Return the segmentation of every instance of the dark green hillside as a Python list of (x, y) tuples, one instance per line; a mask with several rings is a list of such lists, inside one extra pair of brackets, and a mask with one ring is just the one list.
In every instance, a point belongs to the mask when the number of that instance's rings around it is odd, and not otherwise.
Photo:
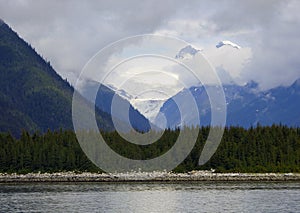
[[(44, 132), (48, 129), (73, 129), (72, 123), (71, 110), (73, 89), (68, 82), (63, 80), (55, 71), (51, 66), (49, 62), (47, 62), (40, 56), (36, 52), (30, 45), (23, 40), (6, 24), (0, 25), (0, 119), (0, 131), (9, 131), (14, 135), (20, 135), (21, 129), (25, 129), (31, 132), (37, 130)], [(105, 113), (98, 111), (98, 123), (100, 128), (108, 130), (113, 128), (109, 116)]]

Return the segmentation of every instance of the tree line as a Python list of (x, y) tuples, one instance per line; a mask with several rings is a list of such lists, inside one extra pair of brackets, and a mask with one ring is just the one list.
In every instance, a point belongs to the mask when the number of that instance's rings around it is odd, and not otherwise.
[[(209, 127), (200, 127), (199, 134), (196, 143), (192, 151), (183, 162), (174, 169), (174, 172), (184, 172), (194, 170), (209, 169), (213, 168), (218, 172), (300, 172), (300, 128), (294, 128), (280, 125), (276, 125), (263, 127), (259, 126), (246, 129), (239, 127), (233, 127), (225, 128), (224, 134), (221, 142), (217, 150), (210, 160), (205, 165), (199, 166), (198, 161), (210, 129)], [(15, 138), (9, 133), (0, 133), (0, 172), (16, 173), (41, 172), (76, 171), (102, 172), (86, 156), (81, 149), (74, 132), (69, 130), (49, 131), (43, 134), (37, 132), (33, 134), (23, 131), (20, 138)], [(152, 144), (142, 146), (130, 143), (125, 140), (116, 132), (101, 132), (102, 136), (111, 148), (121, 155), (133, 159), (150, 159), (161, 155), (169, 150), (177, 140), (180, 130), (177, 129), (173, 130), (166, 130), (160, 139)], [(187, 136), (189, 135), (190, 128), (185, 128)]]

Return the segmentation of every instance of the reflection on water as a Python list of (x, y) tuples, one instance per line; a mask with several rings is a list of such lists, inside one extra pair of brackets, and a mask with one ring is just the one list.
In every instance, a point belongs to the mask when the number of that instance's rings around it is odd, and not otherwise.
[(300, 182), (276, 183), (242, 183), (206, 182), (192, 183), (187, 183), (100, 183), (73, 183), (47, 184), (43, 183), (21, 184), (0, 184), (0, 212), (30, 212), (34, 211), (57, 212), (153, 212), (240, 212), (252, 212), (256, 211), (263, 212), (277, 212), (281, 211), (294, 212), (300, 211)]

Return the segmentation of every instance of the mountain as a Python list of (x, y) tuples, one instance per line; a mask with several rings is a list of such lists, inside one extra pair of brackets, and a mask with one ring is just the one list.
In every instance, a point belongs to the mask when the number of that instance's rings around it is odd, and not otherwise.
[[(244, 86), (234, 85), (226, 85), (223, 87), (225, 95), (227, 107), (227, 120), (226, 125), (229, 126), (233, 125), (238, 126), (248, 127), (259, 124), (263, 125), (282, 124), (290, 126), (300, 126), (300, 78), (288, 87), (278, 87), (265, 91), (259, 91), (255, 82), (250, 82)], [(188, 101), (185, 101), (187, 92), (190, 92), (197, 103), (201, 125), (209, 125), (211, 114), (209, 100), (207, 95), (203, 86), (198, 86), (196, 87), (192, 87), (188, 89), (184, 89), (168, 100), (164, 104), (160, 110), (160, 112), (164, 114), (167, 120), (168, 127), (173, 128), (181, 126), (181, 116), (177, 107), (173, 99), (180, 99), (182, 103), (186, 104), (182, 107), (189, 107)], [(190, 120), (190, 124), (195, 124), (193, 120)]]
[[(227, 118), (226, 125), (231, 126), (230, 125), (248, 127), (259, 124), (264, 125), (269, 125), (282, 123), (291, 126), (300, 126), (300, 78), (290, 86), (286, 87), (278, 87), (265, 91), (260, 91), (257, 83), (252, 81), (243, 86), (240, 86), (231, 82), (226, 85), (223, 85), (226, 101), (227, 109)], [(191, 94), (196, 102), (200, 118), (200, 125), (209, 125), (211, 120), (211, 112), (209, 99), (204, 86), (193, 86), (189, 88), (185, 88), (172, 97), (165, 101), (160, 109), (160, 113), (164, 115), (167, 123), (167, 127), (174, 128), (184, 125), (181, 121), (189, 117), (188, 125), (199, 125), (198, 121), (193, 116), (196, 112), (189, 110), (190, 106), (188, 99), (188, 94)], [(187, 60), (195, 60), (194, 56), (199, 52), (189, 45), (179, 51), (175, 58), (182, 61)], [(220, 49), (224, 46), (229, 46), (237, 49), (241, 49), (240, 46), (230, 41), (221, 41), (215, 46)], [(174, 100), (183, 104), (182, 107), (187, 113), (181, 116), (177, 106)]]
[(181, 49), (175, 57), (175, 59), (187, 59), (192, 57), (200, 51), (202, 51), (195, 48), (190, 45), (187, 45), (187, 46)]
[[(205, 91), (204, 87), (192, 87), (188, 89), (185, 88), (174, 96), (168, 99), (163, 105), (160, 110), (161, 113), (165, 116), (167, 124), (167, 127), (171, 128), (175, 128), (183, 126), (182, 125), (181, 120), (187, 120), (182, 116), (185, 116), (189, 118), (193, 118), (192, 114), (196, 112), (187, 109), (191, 108), (190, 107), (190, 103), (186, 100), (188, 96), (189, 92), (193, 97), (196, 102), (198, 109), (198, 113), (199, 111), (201, 125), (205, 125), (209, 124), (210, 120), (210, 106), (208, 97), (206, 92)], [(179, 109), (176, 104), (174, 100), (178, 100), (176, 102), (183, 103), (182, 108), (187, 110), (184, 110), (189, 113), (193, 113), (190, 115), (181, 115)], [(187, 126), (188, 125), (198, 125), (197, 120), (188, 120)]]
[(265, 91), (256, 93), (256, 98), (251, 99), (247, 98), (247, 104), (243, 107), (236, 107), (237, 103), (233, 102), (227, 107), (232, 110), (228, 112), (228, 123), (234, 123), (239, 120), (238, 117), (246, 119), (242, 122), (240, 120), (241, 126), (249, 126), (249, 124), (253, 125), (259, 123), (262, 125), (280, 124), (279, 123), (290, 126), (300, 126), (300, 87), (297, 80), (291, 86), (285, 87), (281, 86)]
[[(60, 128), (65, 129), (73, 129), (72, 120), (72, 98), (74, 90), (67, 81), (63, 80), (55, 71), (50, 64), (50, 62), (46, 62), (31, 46), (22, 39), (7, 25), (4, 22), (0, 27), (0, 118), (0, 131), (9, 131), (14, 135), (19, 135), (22, 129), (32, 132), (37, 130), (43, 132)], [(113, 126), (109, 115), (97, 109), (96, 116), (99, 128), (106, 130), (112, 130)], [(89, 104), (87, 101), (83, 100), (82, 104)]]
[[(84, 86), (81, 91), (82, 95), (91, 102), (95, 104), (99, 109), (113, 116), (119, 120), (119, 122), (123, 122), (122, 126), (123, 125), (128, 125), (124, 131), (128, 130), (131, 125), (136, 131), (143, 132), (147, 132), (151, 129), (148, 119), (143, 116), (140, 112), (131, 105), (127, 99), (131, 97), (125, 91), (116, 89), (111, 86), (109, 87), (102, 84), (100, 87), (98, 82), (91, 80), (87, 80)], [(114, 98), (117, 104), (118, 109), (129, 109), (129, 117), (127, 113), (123, 113), (123, 110), (117, 110), (113, 112), (111, 111), (113, 98)], [(90, 91), (97, 91), (96, 99), (92, 98)]]

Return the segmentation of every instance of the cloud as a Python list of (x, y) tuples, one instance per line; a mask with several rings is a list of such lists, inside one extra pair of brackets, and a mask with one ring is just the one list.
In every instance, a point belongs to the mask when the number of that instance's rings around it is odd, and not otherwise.
[(246, 66), (252, 59), (252, 52), (251, 48), (247, 47), (241, 47), (238, 49), (228, 45), (218, 48), (214, 46), (208, 48), (203, 51), (203, 53), (215, 68), (223, 84), (229, 84), (233, 82), (239, 84), (244, 84), (246, 80), (242, 78), (243, 72)]
[(110, 43), (122, 38), (138, 34), (151, 33), (168, 15), (173, 14), (171, 1), (165, 1), (165, 7), (157, 7), (158, 1), (150, 1), (143, 3), (140, 1), (94, 1), (85, 2), (79, 1), (38, 1), (29, 0), (25, 1), (6, 1), (2, 0), (0, 3), (0, 13), (2, 18), (27, 41), (33, 45), (39, 53), (53, 64), (55, 68), (61, 75), (65, 76), (71, 73), (78, 74), (86, 62), (97, 52), (102, 48)]
[[(230, 0), (226, 1), (190, 1), (186, 2), (169, 0), (163, 1), (140, 1), (136, 0), (120, 1), (60, 1), (56, 0), (50, 1), (18, 0), (14, 1), (6, 0), (0, 0), (0, 10), (1, 18), (6, 22), (43, 55), (64, 78), (68, 78), (73, 84), (84, 65), (95, 53), (108, 44), (122, 38), (138, 34), (152, 33), (169, 35), (178, 37), (187, 41), (202, 49), (208, 48), (215, 45), (222, 40), (230, 40), (251, 51), (252, 60), (245, 56), (247, 62), (246, 67), (240, 56), (232, 55), (230, 60), (236, 60), (235, 65), (230, 66), (219, 58), (218, 64), (222, 64), (222, 69), (235, 80), (239, 82), (253, 80), (257, 81), (262, 89), (291, 84), (296, 78), (300, 78), (300, 60), (298, 60), (300, 53), (300, 16), (298, 10), (300, 2), (296, 0), (283, 1), (271, 0), (263, 1), (259, 0), (247, 1)], [(238, 67), (237, 64), (244, 64)]]
[(300, 5), (300, 1), (288, 1), (278, 14), (272, 18), (264, 28), (261, 29), (257, 40), (253, 45), (253, 60), (245, 69), (243, 73), (243, 79), (252, 79), (258, 82), (262, 89), (266, 89), (281, 85), (290, 85), (294, 81), (300, 77), (300, 62), (299, 58), (300, 50), (300, 15), (298, 11)]
[[(250, 80), (257, 81), (263, 90), (282, 85), (286, 86), (292, 84), (296, 79), (300, 78), (300, 61), (297, 59), (300, 53), (300, 16), (298, 10), (300, 2), (294, 0), (290, 1), (230, 1), (223, 5), (211, 18), (216, 24), (216, 31), (220, 34), (224, 34), (232, 32), (249, 32), (247, 33), (230, 37), (238, 42), (244, 43), (247, 47), (251, 49), (251, 60), (247, 59), (248, 63), (241, 69), (237, 80), (246, 82)], [(235, 69), (228, 69), (232, 71)]]

